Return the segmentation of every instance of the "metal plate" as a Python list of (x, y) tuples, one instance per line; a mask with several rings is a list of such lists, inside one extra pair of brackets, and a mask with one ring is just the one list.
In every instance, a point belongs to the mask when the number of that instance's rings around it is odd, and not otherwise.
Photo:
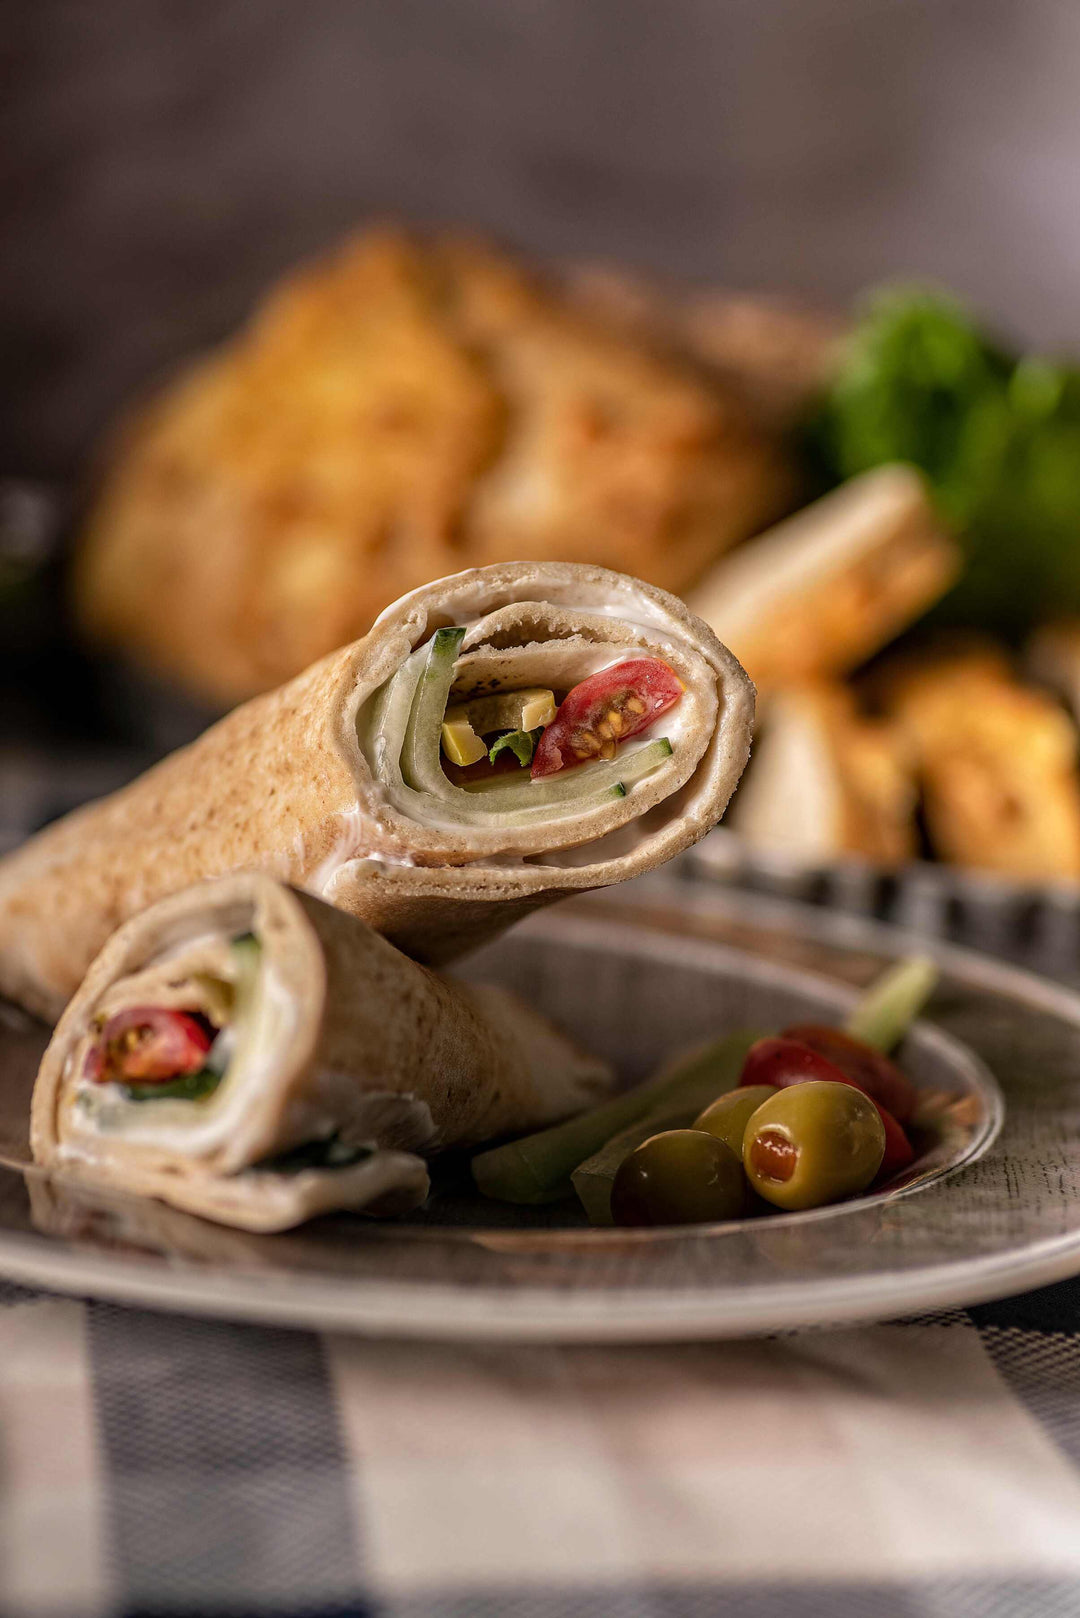
[[(727, 1225), (644, 1232), (575, 1228), (573, 1209), (516, 1210), (481, 1201), (451, 1181), (421, 1219), (393, 1224), (334, 1217), (281, 1237), (257, 1237), (224, 1229), (144, 1200), (72, 1190), (31, 1170), (0, 1169), (0, 1274), (31, 1284), (184, 1311), (365, 1332), (439, 1338), (631, 1341), (724, 1336), (898, 1315), (999, 1296), (1080, 1271), (1080, 997), (1009, 968), (941, 946), (944, 977), (932, 1015), (908, 1040), (903, 1063), (922, 1087), (951, 1094), (956, 1128), (931, 1174), (901, 1192), (805, 1214)], [(535, 918), (470, 963), (468, 974), (515, 985), (569, 1029), (612, 1056), (630, 1081), (676, 1047), (735, 1025), (775, 1026), (808, 1014), (835, 1017), (905, 939), (886, 927), (801, 912), (675, 880), (654, 879)], [(42, 1032), (26, 1025), (0, 1032), (3, 1090), (0, 1151), (9, 1163), (25, 1162), (25, 1110)]]

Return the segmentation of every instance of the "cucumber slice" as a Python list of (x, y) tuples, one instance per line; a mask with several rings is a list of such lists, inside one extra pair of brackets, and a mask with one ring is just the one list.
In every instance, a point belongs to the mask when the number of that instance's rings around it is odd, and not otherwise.
[(466, 631), (460, 627), (439, 629), (430, 640), (405, 733), (401, 756), (402, 775), (406, 783), (418, 791), (440, 793), (440, 782), (447, 787), (452, 787), (442, 769), (437, 739), (440, 735), (458, 651)]
[(940, 971), (930, 957), (914, 956), (903, 959), (877, 979), (863, 995), (844, 1026), (849, 1034), (886, 1053), (898, 1044), (920, 1012), (937, 984)]
[(687, 1108), (695, 1117), (704, 1105), (736, 1084), (749, 1047), (762, 1035), (757, 1031), (740, 1031), (716, 1040), (672, 1062), (644, 1084), (565, 1122), (478, 1154), (470, 1164), (476, 1188), (488, 1198), (516, 1203), (543, 1203), (574, 1194), (570, 1175), (595, 1154), (612, 1138), (653, 1110)]
[[(517, 790), (539, 797), (540, 793), (545, 793), (544, 804), (548, 806), (569, 800), (573, 812), (592, 805), (595, 798), (606, 796), (626, 797), (626, 787), (652, 771), (672, 755), (672, 745), (666, 737), (658, 739), (619, 759), (573, 767), (555, 779), (547, 778), (542, 782), (530, 783)], [(490, 780), (472, 782), (462, 789), (469, 796), (489, 800), (500, 791), (506, 792), (505, 778), (495, 777)], [(574, 796), (581, 783), (573, 779), (588, 771), (590, 791), (578, 798)]]

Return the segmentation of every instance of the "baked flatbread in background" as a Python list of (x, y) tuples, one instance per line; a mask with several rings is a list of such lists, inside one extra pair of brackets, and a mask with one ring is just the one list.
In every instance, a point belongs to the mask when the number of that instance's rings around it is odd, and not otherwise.
[(424, 1158), (434, 1152), (552, 1123), (602, 1096), (612, 1080), (606, 1064), (583, 1053), (530, 1008), (501, 989), (447, 982), (405, 958), (364, 924), (264, 876), (248, 873), (187, 889), (133, 918), (109, 941), (63, 1015), (42, 1061), (32, 1104), (32, 1150), (38, 1164), (66, 1175), (162, 1199), (182, 1209), (249, 1230), (281, 1230), (332, 1208), (399, 1213), (422, 1202), (429, 1188)]
[(722, 559), (687, 596), (691, 606), (738, 655), (763, 694), (777, 687), (846, 674), (898, 635), (945, 593), (961, 571), (960, 549), (935, 515), (924, 478), (912, 466), (887, 465), (852, 479)]
[(274, 686), (368, 629), (385, 606), (428, 580), (459, 569), (527, 557), (599, 564), (681, 591), (723, 551), (791, 506), (793, 471), (777, 434), (758, 426), (733, 389), (576, 307), (556, 283), (538, 281), (510, 256), (471, 241), (372, 229), (291, 276), (269, 294), (246, 328), (133, 415), (111, 451), (77, 556), (74, 588), (78, 615), (89, 634), (222, 707)]
[(819, 682), (775, 691), (769, 704), (752, 765), (732, 805), (727, 824), (753, 849), (778, 853), (812, 864), (852, 855), (883, 865), (894, 865), (916, 856), (915, 812), (917, 800), (912, 753), (898, 725), (859, 714), (852, 693), (843, 686)]
[[(43, 1015), (55, 1017), (116, 925), (154, 901), (199, 880), (243, 869), (261, 869), (361, 917), (418, 959), (450, 960), (544, 902), (647, 872), (693, 844), (719, 821), (749, 755), (754, 690), (738, 662), (679, 600), (624, 575), (563, 563), (522, 563), (465, 572), (425, 586), (386, 611), (366, 639), (331, 655), (279, 690), (253, 699), (119, 793), (69, 815), (0, 862), (0, 991)], [(412, 700), (428, 657), (448, 625), (464, 634), (446, 677), (477, 691), (544, 684), (565, 688), (607, 666), (644, 657), (661, 659), (684, 687), (677, 704), (640, 738), (623, 742), (612, 760), (588, 762), (552, 778), (562, 799), (549, 805), (546, 782), (529, 782), (487, 795), (454, 790), (438, 765), (439, 713), (423, 731), (430, 785), (419, 791), (402, 779)]]

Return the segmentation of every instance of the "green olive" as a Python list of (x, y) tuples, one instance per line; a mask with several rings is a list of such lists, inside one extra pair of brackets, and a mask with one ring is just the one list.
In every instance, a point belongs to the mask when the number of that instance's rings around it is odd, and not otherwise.
[(722, 1095), (701, 1113), (692, 1128), (704, 1131), (723, 1141), (741, 1160), (745, 1130), (752, 1115), (765, 1101), (776, 1095), (776, 1087), (768, 1085), (738, 1087)]
[(614, 1224), (633, 1226), (653, 1226), (725, 1221), (741, 1217), (746, 1209), (747, 1189), (742, 1165), (734, 1152), (711, 1134), (692, 1129), (677, 1129), (655, 1134), (630, 1153), (617, 1170), (611, 1191), (611, 1208)]
[(881, 1164), (885, 1148), (885, 1130), (873, 1101), (848, 1084), (825, 1081), (806, 1081), (778, 1091), (756, 1110), (745, 1134), (742, 1158), (751, 1187), (774, 1206), (786, 1210), (802, 1210), (821, 1206), (864, 1189), (871, 1182)]

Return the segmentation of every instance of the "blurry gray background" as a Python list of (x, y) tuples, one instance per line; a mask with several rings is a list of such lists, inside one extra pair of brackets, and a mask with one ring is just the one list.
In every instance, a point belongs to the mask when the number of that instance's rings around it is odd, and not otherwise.
[(545, 253), (623, 256), (642, 265), (734, 285), (791, 288), (839, 301), (878, 277), (919, 273), (951, 282), (1017, 335), (1050, 347), (1080, 344), (1077, 261), (1080, 245), (1080, 4), (1073, 0), (302, 0), (17, 0), (3, 12), (4, 99), (0, 119), (0, 336), (5, 384), (0, 409), (0, 472), (68, 476), (116, 407), (187, 351), (229, 330), (272, 275), (373, 211), (476, 224)]

